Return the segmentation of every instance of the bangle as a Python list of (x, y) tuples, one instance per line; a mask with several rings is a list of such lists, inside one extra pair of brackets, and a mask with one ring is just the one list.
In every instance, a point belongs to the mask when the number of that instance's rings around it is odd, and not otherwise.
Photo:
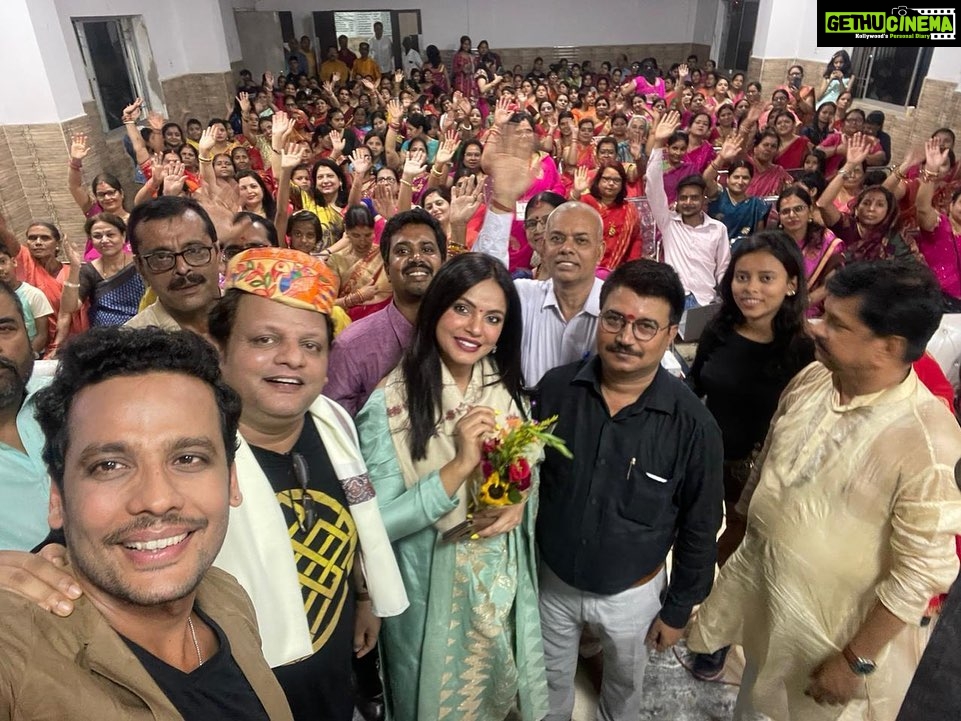
[(395, 123), (397, 124), (389, 124), (389, 128), (395, 131), (396, 132), (400, 130), (400, 123)]
[(509, 207), (497, 201), (496, 199), (492, 198), (490, 202), (491, 207), (495, 209), (499, 210), (505, 213), (509, 213), (513, 214), (515, 212), (515, 208)]
[(65, 287), (75, 289), (79, 289), (80, 285), (79, 283), (67, 282), (66, 280), (63, 284)]
[(70, 159), (68, 163), (69, 167), (75, 170), (80, 171), (82, 170), (82, 161), (77, 159)]
[(932, 182), (940, 178), (940, 174), (938, 173), (931, 172), (926, 169), (921, 169), (921, 178), (923, 182)]
[(136, 121), (132, 120), (125, 120), (124, 119), (123, 124), (128, 125), (135, 125), (136, 123)]
[(279, 155), (280, 154), (282, 154), (282, 151), (278, 150), (275, 148), (271, 147), (272, 152)]
[(713, 159), (709, 164), (711, 168), (715, 170), (716, 174), (721, 172), (721, 168), (719, 168), (715, 163)]
[(441, 177), (445, 176), (443, 171), (439, 171), (435, 168), (437, 167), (432, 167), (431, 170), (431, 174), (436, 176), (437, 177)]
[(203, 157), (199, 155), (198, 156), (198, 161), (201, 162), (212, 162), (213, 158), (211, 157)]
[(402, 178), (399, 182), (400, 185), (406, 185), (412, 189), (412, 185), (411, 181)]
[(894, 175), (902, 182), (908, 180), (904, 173), (900, 169), (900, 167), (895, 167), (894, 171)]

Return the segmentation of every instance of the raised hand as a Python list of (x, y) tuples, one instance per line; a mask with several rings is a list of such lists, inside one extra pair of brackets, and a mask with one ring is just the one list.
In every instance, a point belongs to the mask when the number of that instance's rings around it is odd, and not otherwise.
[(451, 189), (451, 199), (449, 217), (451, 225), (465, 225), (475, 215), (482, 201), (483, 182), (475, 175), (462, 177)]
[(276, 148), (278, 144), (282, 146), (285, 142), (286, 138), (293, 130), (293, 122), (288, 114), (283, 111), (278, 111), (272, 117), (272, 146)]
[(680, 125), (680, 114), (676, 111), (672, 110), (665, 114), (658, 122), (654, 130), (654, 134), (655, 140), (664, 143), (677, 130)]
[(141, 112), (143, 102), (142, 98), (138, 97), (130, 104), (123, 109), (122, 114), (122, 121), (124, 122), (135, 121), (139, 119)]
[(273, 73), (270, 70), (264, 73), (265, 88), (268, 92), (273, 89), (275, 80)]
[(686, 77), (690, 74), (689, 67), (685, 62), (678, 67), (678, 78), (682, 79)]
[(741, 152), (743, 148), (743, 137), (736, 134), (731, 134), (724, 141), (718, 155), (719, 159), (728, 163), (733, 162)]
[(361, 83), (370, 91), (376, 93), (377, 89), (377, 86), (372, 79), (365, 77), (361, 79)]
[(401, 69), (396, 69), (394, 72), (394, 83), (398, 84), (402, 83), (404, 79), (404, 71)]
[(527, 192), (536, 173), (531, 167), (531, 158), (533, 147), (533, 137), (518, 135), (514, 126), (507, 125), (500, 140), (489, 154), (485, 153), (485, 166), (493, 178), (493, 189), (498, 201), (510, 205)]
[(216, 144), (213, 127), (208, 127), (203, 130), (200, 140), (198, 142), (200, 156), (211, 158), (211, 153)]
[(90, 151), (90, 149), (87, 143), (87, 134), (79, 133), (71, 135), (71, 143), (69, 151), (69, 157), (74, 160), (81, 161), (87, 156)]
[(248, 92), (240, 92), (237, 97), (237, 100), (240, 107), (242, 113), (246, 115), (250, 112), (251, 106)]
[(331, 130), (329, 135), (332, 146), (331, 158), (337, 158), (341, 156), (346, 145), (346, 140), (344, 137), (342, 132), (338, 130)]
[(403, 169), (403, 176), (409, 180), (414, 178), (426, 171), (426, 153), (419, 148), (409, 152), (406, 157)]
[(158, 111), (149, 111), (147, 114), (148, 125), (155, 131), (161, 131), (164, 123), (164, 118)]
[(65, 254), (68, 260), (71, 265), (79, 266), (83, 261), (83, 256), (86, 245), (86, 238), (79, 241), (74, 241), (68, 238), (66, 233), (62, 234), (62, 246)]
[(847, 162), (856, 165), (862, 164), (870, 153), (871, 148), (874, 143), (873, 137), (857, 132), (848, 141)]
[(331, 77), (331, 82), (336, 85), (340, 82), (341, 78), (339, 74), (340, 73), (333, 73)]
[(456, 130), (450, 129), (447, 132), (443, 141), (436, 152), (435, 158), (435, 162), (440, 165), (445, 165), (450, 163), (459, 145), (458, 136)]
[(184, 163), (177, 161), (172, 161), (165, 166), (165, 173), (162, 184), (162, 195), (180, 196), (184, 193), (185, 171)]
[(354, 175), (357, 179), (366, 176), (372, 166), (369, 154), (356, 149), (352, 153), (350, 157)]
[(296, 167), (302, 163), (305, 149), (309, 149), (308, 143), (287, 143), (280, 156), (282, 169), (291, 171)]
[(502, 95), (497, 101), (493, 115), (495, 125), (502, 126), (508, 123), (513, 112), (510, 98)]
[(396, 201), (390, 188), (385, 184), (376, 184), (373, 191), (372, 200), (377, 213), (388, 220), (396, 214)]
[(588, 170), (585, 166), (578, 166), (574, 169), (573, 182), (573, 194), (579, 196), (583, 195), (588, 192), (590, 185), (590, 180)]
[(389, 123), (395, 123), (400, 121), (403, 116), (403, 108), (400, 100), (396, 98), (392, 98), (387, 104), (388, 115), (387, 119)]
[(925, 168), (930, 173), (938, 173), (948, 157), (949, 150), (941, 148), (938, 138), (929, 138), (925, 143), (924, 149), (925, 151)]
[(331, 79), (323, 82), (323, 88), (326, 93), (331, 96), (334, 96), (334, 85)]

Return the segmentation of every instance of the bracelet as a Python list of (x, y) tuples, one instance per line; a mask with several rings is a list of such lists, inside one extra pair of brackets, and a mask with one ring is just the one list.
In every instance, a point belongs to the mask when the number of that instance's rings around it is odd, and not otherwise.
[(894, 174), (899, 180), (903, 182), (907, 180), (907, 178), (904, 173), (900, 169), (900, 167), (895, 167)]
[(398, 123), (396, 124), (389, 124), (390, 129), (395, 131), (396, 132), (400, 130), (400, 124)]
[(271, 147), (272, 152), (279, 155), (282, 154), (282, 151), (278, 150), (275, 148)]
[(198, 155), (198, 161), (201, 162), (212, 162), (213, 158), (211, 157), (203, 157)]
[(124, 119), (123, 124), (128, 125), (135, 125), (136, 123), (136, 121), (132, 120), (125, 120)]
[(399, 182), (400, 185), (406, 185), (412, 189), (412, 182), (402, 178)]
[(942, 176), (938, 173), (931, 172), (925, 169), (921, 169), (921, 178), (922, 182), (932, 182), (939, 179)]
[(513, 214), (515, 212), (515, 208), (508, 207), (503, 204), (492, 198), (490, 202), (491, 207), (495, 209), (499, 210), (505, 213), (509, 213)]
[(431, 174), (436, 176), (437, 177), (441, 177), (445, 176), (443, 171), (438, 171), (437, 172), (436, 167), (432, 167), (431, 170)]
[(720, 173), (722, 169), (718, 167), (713, 160), (709, 163), (709, 164), (711, 168), (715, 170), (716, 173)]
[(68, 162), (69, 167), (75, 170), (80, 171), (82, 170), (82, 161), (75, 159), (70, 159)]
[(79, 289), (80, 285), (79, 283), (65, 282), (64, 281), (64, 286), (68, 288), (77, 289)]

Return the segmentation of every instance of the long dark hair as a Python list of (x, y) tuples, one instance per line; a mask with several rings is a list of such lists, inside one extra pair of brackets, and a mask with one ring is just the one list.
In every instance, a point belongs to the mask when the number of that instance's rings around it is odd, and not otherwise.
[(323, 158), (316, 161), (311, 171), (311, 186), (310, 191), (315, 203), (320, 207), (327, 207), (327, 202), (323, 194), (316, 188), (316, 180), (318, 171), (320, 167), (326, 167), (333, 171), (340, 180), (340, 188), (337, 195), (336, 204), (341, 207), (346, 204), (347, 194), (347, 185), (345, 176), (342, 169), (332, 160), (328, 158)]
[(767, 373), (777, 374), (788, 359), (792, 345), (806, 337), (805, 329), (807, 302), (804, 259), (794, 240), (781, 230), (763, 230), (744, 239), (735, 247), (729, 264), (720, 284), (721, 307), (709, 325), (710, 335), (719, 340), (727, 338), (740, 326), (745, 323), (745, 319), (734, 298), (732, 285), (737, 262), (750, 253), (765, 252), (777, 259), (785, 269), (788, 277), (796, 280), (797, 287), (794, 295), (786, 296), (772, 322), (773, 340), (773, 365), (763, 370)]
[(412, 459), (418, 460), (426, 457), (427, 444), (435, 432), (443, 412), (441, 405), (442, 380), (441, 359), (437, 344), (436, 329), (440, 319), (462, 295), (477, 284), (489, 279), (494, 280), (501, 288), (508, 304), (500, 337), (491, 356), (500, 376), (487, 380), (490, 384), (502, 382), (522, 412), (523, 379), (520, 355), (522, 332), (522, 319), (520, 301), (510, 275), (502, 264), (486, 255), (478, 253), (466, 253), (453, 257), (437, 271), (421, 302), (410, 345), (401, 362), (410, 420), (409, 440)]
[(276, 201), (271, 193), (262, 177), (257, 171), (248, 169), (240, 171), (235, 175), (238, 182), (243, 178), (252, 178), (259, 186), (262, 192), (262, 205), (265, 218), (272, 221), (276, 215)]
[[(825, 228), (814, 220), (812, 209), (801, 251), (808, 248), (821, 249), (825, 239)], [(775, 203), (775, 207), (779, 213), (783, 201), (791, 197), (796, 197), (804, 203), (810, 210), (814, 205), (814, 200), (807, 190), (795, 184), (787, 187), (780, 193)]]
[(454, 184), (462, 177), (475, 174), (482, 172), (480, 166), (475, 170), (471, 170), (465, 167), (464, 162), (464, 156), (468, 147), (473, 146), (477, 146), (483, 153), (483, 143), (474, 137), (461, 143), (456, 152), (454, 158), (454, 165), (455, 169), (453, 179)]

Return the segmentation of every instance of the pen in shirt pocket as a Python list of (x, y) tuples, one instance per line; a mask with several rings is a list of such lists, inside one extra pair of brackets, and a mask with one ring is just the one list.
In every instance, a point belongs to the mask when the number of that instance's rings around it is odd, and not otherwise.
[(629, 464), (626, 477), (629, 480), (634, 467), (636, 462), (636, 458), (632, 457)]

